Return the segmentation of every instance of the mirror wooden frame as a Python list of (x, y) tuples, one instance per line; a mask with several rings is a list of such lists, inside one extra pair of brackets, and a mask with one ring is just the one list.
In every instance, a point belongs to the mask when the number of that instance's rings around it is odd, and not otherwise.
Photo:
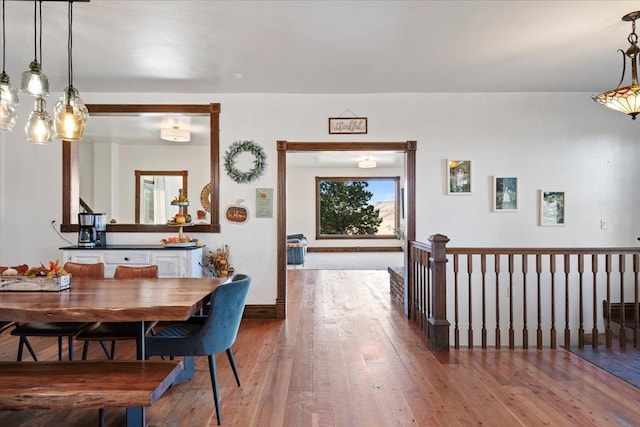
[[(135, 216), (134, 214), (136, 224), (140, 224), (141, 210), (141, 197), (142, 191), (141, 178), (145, 176), (160, 177), (181, 177), (182, 181), (180, 188), (184, 191), (184, 194), (188, 195), (188, 171), (186, 170), (177, 171), (159, 170), (135, 170)], [(186, 208), (184, 212), (188, 212)], [(147, 223), (143, 223), (140, 225), (144, 225)]]
[[(200, 115), (210, 115), (210, 151), (211, 219), (210, 224), (195, 224), (189, 227), (189, 232), (214, 233), (220, 233), (219, 208), (219, 124), (220, 104), (216, 103), (209, 104), (87, 104), (90, 115), (114, 115), (169, 114)], [(80, 199), (79, 184), (79, 153), (78, 144), (83, 143), (62, 140), (62, 178), (63, 182), (62, 203), (62, 221), (60, 227), (60, 232), (78, 232), (78, 224), (72, 223), (71, 219), (76, 217), (80, 210), (80, 204), (71, 202)], [(162, 232), (174, 232), (175, 228), (168, 225), (142, 224), (115, 224), (107, 223), (107, 232), (147, 232), (151, 233)]]

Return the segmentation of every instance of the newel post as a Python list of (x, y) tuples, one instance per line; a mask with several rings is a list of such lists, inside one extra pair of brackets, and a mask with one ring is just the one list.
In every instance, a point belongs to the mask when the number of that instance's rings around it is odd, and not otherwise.
[(429, 260), (431, 265), (431, 288), (432, 306), (431, 315), (428, 320), (429, 336), (429, 348), (433, 351), (449, 351), (449, 333), (450, 323), (447, 319), (446, 274), (446, 245), (449, 241), (448, 237), (440, 234), (436, 234), (429, 237), (431, 245), (431, 256)]

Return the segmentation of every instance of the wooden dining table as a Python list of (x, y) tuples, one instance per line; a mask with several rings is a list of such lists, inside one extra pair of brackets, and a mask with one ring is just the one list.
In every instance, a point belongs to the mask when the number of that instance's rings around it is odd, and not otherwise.
[[(52, 292), (30, 292), (8, 291), (0, 292), (0, 321), (31, 322), (140, 322), (140, 327), (136, 342), (138, 360), (145, 360), (145, 322), (160, 321), (182, 321), (188, 319), (202, 308), (208, 296), (219, 286), (226, 282), (229, 278), (184, 278), (130, 279), (126, 280), (104, 279), (72, 278), (70, 288), (64, 291)], [(194, 375), (193, 358), (187, 358), (185, 362), (185, 370), (180, 382)], [(127, 417), (145, 420), (145, 408), (135, 408), (138, 412), (130, 414), (128, 409)]]

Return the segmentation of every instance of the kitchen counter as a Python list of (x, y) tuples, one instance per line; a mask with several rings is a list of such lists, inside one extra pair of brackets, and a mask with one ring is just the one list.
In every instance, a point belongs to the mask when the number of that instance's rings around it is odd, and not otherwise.
[(72, 246), (67, 246), (58, 248), (61, 250), (195, 250), (201, 248), (205, 246), (191, 246), (185, 247), (169, 246), (165, 246), (161, 244), (120, 244), (118, 245), (113, 245), (90, 247), (81, 247), (76, 245)]
[(112, 278), (116, 268), (120, 265), (129, 266), (137, 266), (158, 265), (159, 277), (193, 277), (198, 278), (202, 277), (202, 263), (204, 246), (167, 246), (160, 244), (127, 244), (125, 245), (111, 245), (96, 247), (82, 247), (75, 245), (58, 248), (62, 251), (62, 263), (70, 262), (89, 263), (104, 263), (105, 271), (104, 278)]

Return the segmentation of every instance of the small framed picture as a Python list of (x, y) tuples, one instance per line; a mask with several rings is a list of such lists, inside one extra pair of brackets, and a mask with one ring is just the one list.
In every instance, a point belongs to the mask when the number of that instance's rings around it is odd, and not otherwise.
[(540, 210), (539, 214), (540, 222), (540, 226), (565, 226), (565, 192), (561, 191), (553, 191), (539, 190), (539, 204)]
[(519, 199), (518, 188), (518, 177), (500, 177), (494, 176), (493, 183), (493, 208), (494, 212), (517, 212)]
[(446, 176), (447, 188), (447, 195), (468, 195), (472, 194), (472, 177), (471, 160), (447, 160)]
[(348, 118), (334, 117), (328, 119), (329, 134), (367, 134), (368, 130), (367, 127), (368, 125), (366, 117), (352, 117)]

